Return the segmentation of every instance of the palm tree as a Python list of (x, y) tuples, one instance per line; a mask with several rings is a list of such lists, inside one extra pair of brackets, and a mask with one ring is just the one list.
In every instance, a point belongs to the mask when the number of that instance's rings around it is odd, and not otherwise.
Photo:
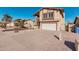
[(12, 21), (12, 17), (10, 15), (6, 14), (5, 13), (2, 19), (2, 20), (4, 23), (4, 28), (6, 28), (6, 24), (11, 22)]
[(11, 22), (12, 21), (12, 17), (10, 15), (6, 14), (5, 14), (2, 20), (3, 21), (6, 23)]

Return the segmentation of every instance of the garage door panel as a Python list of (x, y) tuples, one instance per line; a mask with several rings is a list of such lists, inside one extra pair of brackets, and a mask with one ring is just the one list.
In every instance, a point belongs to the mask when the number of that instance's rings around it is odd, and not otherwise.
[(56, 24), (54, 22), (54, 24), (42, 23), (41, 25), (41, 29), (48, 30), (55, 30), (56, 32)]

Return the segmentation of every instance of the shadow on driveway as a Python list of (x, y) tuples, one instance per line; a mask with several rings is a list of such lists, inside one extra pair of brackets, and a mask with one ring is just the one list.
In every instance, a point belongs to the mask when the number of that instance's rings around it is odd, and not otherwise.
[(59, 37), (56, 35), (53, 36), (59, 40)]
[(73, 51), (75, 51), (75, 43), (74, 42), (66, 41), (63, 43)]

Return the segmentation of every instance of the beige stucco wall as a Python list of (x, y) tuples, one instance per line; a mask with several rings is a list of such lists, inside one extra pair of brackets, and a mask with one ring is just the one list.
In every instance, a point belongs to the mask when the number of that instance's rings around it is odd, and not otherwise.
[[(57, 29), (58, 27), (58, 31), (61, 30), (65, 30), (65, 21), (61, 14), (60, 15), (60, 11), (54, 11), (54, 20), (59, 20), (58, 25)], [(63, 14), (64, 14), (64, 13), (63, 12)]]
[(70, 33), (73, 28), (73, 26), (76, 24), (68, 24), (68, 30)]
[(8, 27), (14, 27), (14, 22), (12, 22), (5, 25)]
[(33, 21), (29, 20), (25, 22), (24, 21), (24, 26), (30, 28), (34, 28), (34, 24)]
[(65, 22), (63, 17), (60, 21), (60, 27), (61, 29), (59, 30), (63, 30), (61, 31), (65, 30)]
[[(57, 28), (58, 31), (61, 30), (65, 30), (65, 21), (61, 14), (60, 15), (60, 11), (54, 10), (48, 10), (44, 9), (40, 11), (40, 18), (39, 16), (40, 21), (45, 21), (47, 20), (42, 20), (42, 14), (45, 13), (50, 12), (54, 12), (54, 20), (59, 20), (58, 24), (57, 22), (57, 26), (58, 30)], [(53, 21), (53, 20), (52, 19), (52, 21)], [(61, 24), (61, 25), (60, 26), (60, 24)], [(60, 28), (61, 28), (62, 29), (60, 29)]]

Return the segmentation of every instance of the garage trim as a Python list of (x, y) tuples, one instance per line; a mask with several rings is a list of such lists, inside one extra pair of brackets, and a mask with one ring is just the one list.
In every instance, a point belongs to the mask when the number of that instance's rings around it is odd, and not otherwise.
[(50, 24), (51, 22), (51, 24), (56, 23), (56, 30), (57, 32), (57, 26), (58, 26), (57, 22), (60, 22), (58, 21), (40, 21), (40, 24), (45, 23), (46, 23)]

